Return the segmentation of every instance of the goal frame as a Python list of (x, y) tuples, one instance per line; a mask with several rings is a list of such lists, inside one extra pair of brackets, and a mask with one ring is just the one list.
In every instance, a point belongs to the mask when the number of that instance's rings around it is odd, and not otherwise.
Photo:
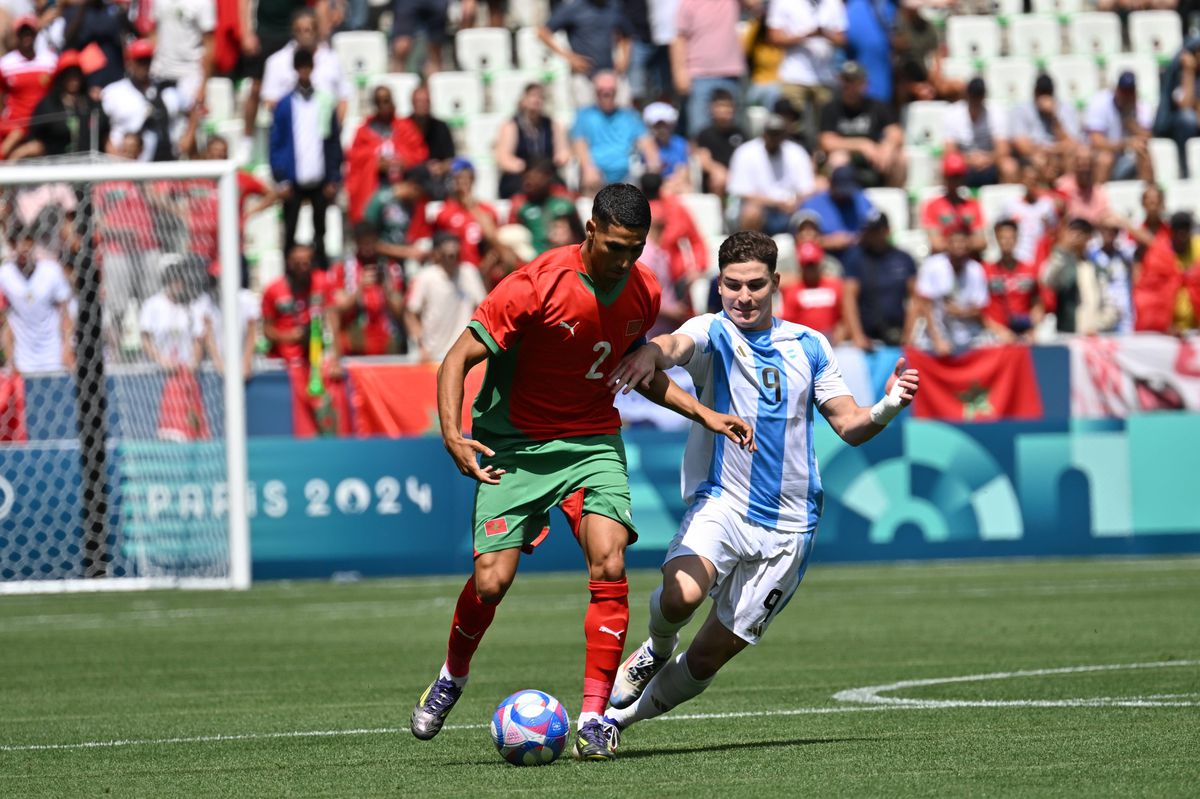
[(0, 166), (0, 190), (49, 183), (86, 184), (110, 181), (150, 181), (210, 179), (217, 182), (218, 210), (218, 256), (221, 266), (219, 281), (222, 315), (222, 356), (226, 366), (223, 377), (226, 482), (229, 487), (227, 494), (228, 571), (225, 577), (131, 577), (106, 575), (89, 578), (0, 580), (0, 594), (70, 593), (170, 589), (246, 590), (251, 586), (251, 570), (247, 486), (248, 478), (245, 390), (240, 369), (232, 366), (241, 363), (242, 323), (237, 312), (240, 283), (240, 228), (236, 162), (230, 160), (208, 161), (63, 163)]

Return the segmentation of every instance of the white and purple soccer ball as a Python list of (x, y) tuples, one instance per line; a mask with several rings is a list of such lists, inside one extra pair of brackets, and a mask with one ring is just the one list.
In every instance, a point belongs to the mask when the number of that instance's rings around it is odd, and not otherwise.
[(529, 689), (514, 693), (502, 701), (494, 713), (490, 727), (492, 739), (502, 757), (511, 764), (521, 766), (544, 765), (551, 763), (562, 754), (569, 734), (569, 723), (566, 711), (557, 699), (542, 691)]

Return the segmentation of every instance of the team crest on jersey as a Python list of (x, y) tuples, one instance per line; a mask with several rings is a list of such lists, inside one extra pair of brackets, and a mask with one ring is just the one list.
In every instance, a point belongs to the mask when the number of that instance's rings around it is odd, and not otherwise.
[(508, 532), (507, 522), (505, 518), (502, 517), (485, 522), (484, 527), (486, 537), (504, 534)]
[(625, 330), (625, 336), (629, 337), (638, 335), (644, 321), (643, 319), (635, 319), (627, 322)]

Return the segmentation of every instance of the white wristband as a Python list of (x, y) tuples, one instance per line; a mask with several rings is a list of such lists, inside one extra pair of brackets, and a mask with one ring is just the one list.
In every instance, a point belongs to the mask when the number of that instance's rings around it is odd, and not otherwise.
[(870, 409), (870, 418), (873, 424), (884, 427), (902, 411), (903, 407), (900, 396), (901, 389), (898, 379), (893, 385), (891, 390)]

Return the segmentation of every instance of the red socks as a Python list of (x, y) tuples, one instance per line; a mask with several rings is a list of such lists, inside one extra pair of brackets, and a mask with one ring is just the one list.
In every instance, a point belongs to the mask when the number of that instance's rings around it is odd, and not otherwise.
[(446, 665), (451, 675), (455, 677), (464, 677), (468, 674), (471, 660), (484, 634), (492, 622), (495, 615), (497, 606), (484, 603), (477, 594), (473, 576), (465, 585), (458, 599), (449, 638)]
[(604, 713), (621, 659), (629, 617), (627, 580), (623, 578), (618, 581), (588, 581), (591, 598), (585, 619), (586, 654), (582, 713)]

